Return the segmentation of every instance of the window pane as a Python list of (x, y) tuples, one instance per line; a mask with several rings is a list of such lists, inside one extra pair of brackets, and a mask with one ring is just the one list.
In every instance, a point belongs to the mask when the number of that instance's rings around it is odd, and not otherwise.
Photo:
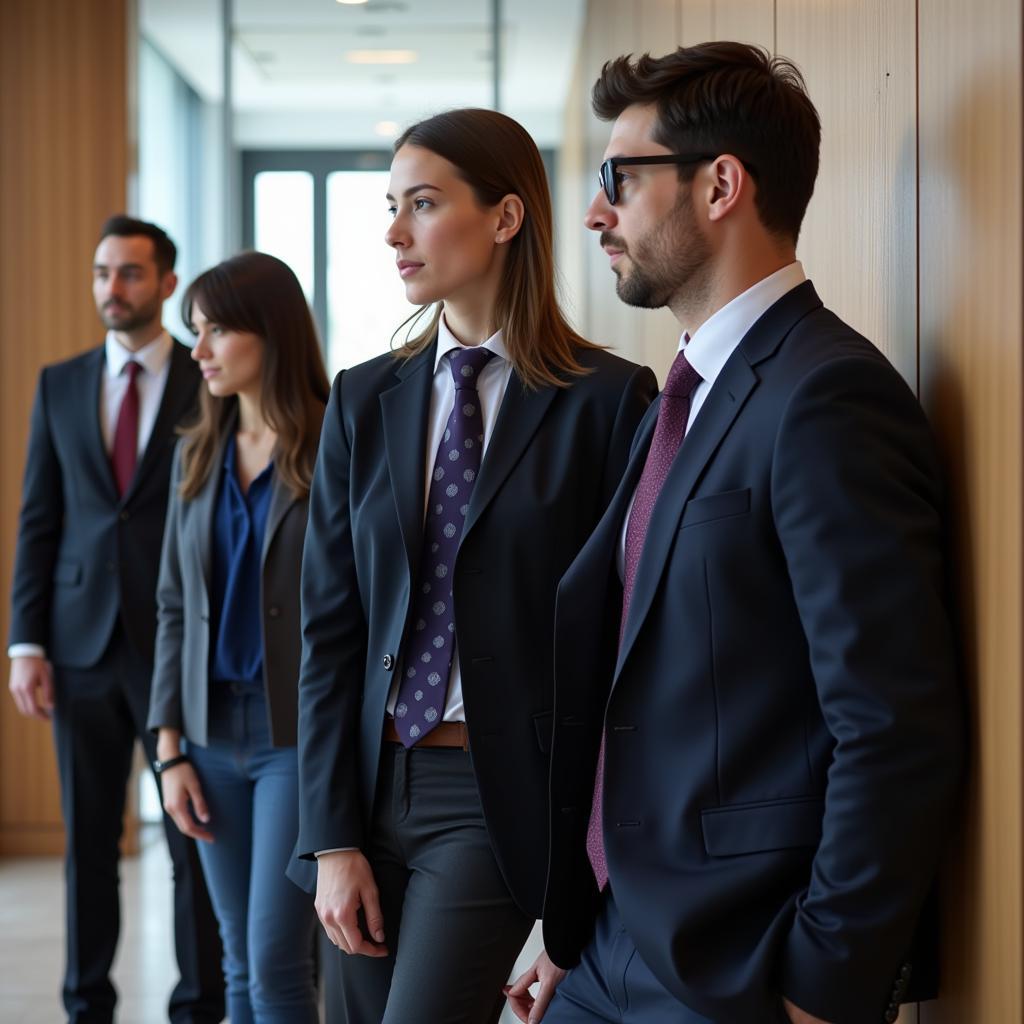
[(389, 224), (386, 196), (389, 171), (339, 171), (329, 175), (327, 180), (328, 326), (327, 362), (330, 375), (389, 350), (392, 333), (416, 309), (405, 300), (404, 286), (395, 267), (395, 254), (382, 239)]
[(256, 249), (275, 256), (288, 264), (296, 275), (310, 304), (314, 300), (313, 176), (304, 171), (259, 172), (254, 179), (254, 244)]

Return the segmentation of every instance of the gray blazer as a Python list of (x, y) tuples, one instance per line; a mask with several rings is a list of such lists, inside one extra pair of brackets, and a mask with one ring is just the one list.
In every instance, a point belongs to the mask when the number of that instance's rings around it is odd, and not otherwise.
[[(179, 728), (190, 743), (207, 746), (210, 646), (211, 543), (220, 472), (213, 472), (201, 491), (193, 500), (183, 500), (178, 493), (182, 475), (180, 442), (175, 451), (157, 591), (157, 636), (148, 725), (154, 731), (162, 727)], [(261, 594), (264, 685), (270, 717), (269, 726), (274, 747), (296, 745), (297, 684), (301, 650), (300, 603), (300, 571), (307, 516), (308, 499), (296, 499), (275, 475), (261, 557)], [(223, 452), (218, 452), (213, 465), (220, 467)]]

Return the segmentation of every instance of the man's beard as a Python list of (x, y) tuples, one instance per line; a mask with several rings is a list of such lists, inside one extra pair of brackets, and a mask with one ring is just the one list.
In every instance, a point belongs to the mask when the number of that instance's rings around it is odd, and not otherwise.
[(636, 307), (653, 309), (668, 306), (677, 295), (690, 302), (709, 287), (711, 252), (709, 244), (700, 231), (694, 213), (692, 195), (685, 189), (665, 221), (636, 244), (634, 251), (627, 251), (631, 265), (628, 273), (617, 275), (616, 292), (621, 301)]
[(122, 303), (112, 310), (102, 306), (98, 311), (102, 321), (107, 329), (123, 332), (129, 332), (148, 325), (159, 315), (161, 304), (158, 296), (138, 307)]

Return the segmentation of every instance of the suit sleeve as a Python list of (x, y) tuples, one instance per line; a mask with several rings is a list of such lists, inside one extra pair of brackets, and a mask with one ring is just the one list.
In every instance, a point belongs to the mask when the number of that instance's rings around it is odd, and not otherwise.
[(183, 636), (183, 593), (181, 569), (179, 532), (182, 501), (178, 491), (182, 476), (181, 463), (181, 444), (179, 440), (174, 454), (156, 594), (157, 606), (157, 626), (153, 672), (147, 728), (154, 732), (162, 727), (181, 730), (183, 726), (181, 706), (181, 671)]
[(354, 555), (349, 487), (351, 450), (342, 416), (343, 372), (335, 380), (326, 411), (311, 492), (301, 575), (303, 645), (299, 684), (298, 752), (299, 764), (299, 833), (297, 852), (308, 859), (317, 851), (363, 847), (363, 823), (360, 811), (357, 775), (357, 743), (367, 645), (367, 625), (359, 592)]
[(64, 500), (61, 467), (51, 434), (47, 391), (48, 371), (44, 369), (40, 376), (31, 418), (16, 549), (12, 591), (12, 606), (9, 645), (28, 643), (48, 647), (53, 574), (58, 555), (64, 515)]
[(827, 781), (823, 830), (806, 893), (799, 901), (783, 954), (781, 990), (802, 1009), (838, 1024), (879, 1018), (886, 1007), (935, 868), (961, 776), (963, 724), (948, 603), (939, 467), (929, 429), (914, 396), (890, 366), (878, 357), (837, 359), (813, 371), (795, 390), (780, 424), (772, 471), (772, 506), (809, 652), (821, 712), (835, 744)]
[(622, 394), (611, 434), (602, 481), (601, 510), (608, 506), (623, 476), (638, 428), (657, 393), (657, 382), (652, 370), (645, 366), (638, 366), (632, 374)]

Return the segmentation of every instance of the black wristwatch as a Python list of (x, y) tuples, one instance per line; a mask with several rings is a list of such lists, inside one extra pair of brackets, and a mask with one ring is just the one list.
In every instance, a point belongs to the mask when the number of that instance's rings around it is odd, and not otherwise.
[(187, 762), (189, 759), (188, 754), (182, 753), (166, 760), (155, 760), (153, 763), (153, 769), (156, 775), (160, 775), (167, 770), (183, 762)]

